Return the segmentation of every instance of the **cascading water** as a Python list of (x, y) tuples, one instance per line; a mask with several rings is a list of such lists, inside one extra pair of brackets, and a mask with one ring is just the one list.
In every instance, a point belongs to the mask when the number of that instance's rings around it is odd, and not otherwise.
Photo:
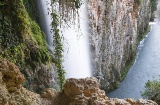
[[(82, 4), (79, 10), (80, 26), (80, 31), (77, 30), (75, 25), (70, 25), (70, 27), (69, 28), (59, 29), (61, 30), (64, 37), (66, 39), (67, 45), (64, 43), (65, 48), (64, 55), (64, 62), (63, 64), (66, 71), (66, 78), (78, 78), (91, 77), (92, 75), (90, 65), (89, 48), (89, 44), (87, 28), (88, 27), (87, 20), (87, 11), (86, 2), (85, 0), (83, 6)], [(53, 45), (52, 40), (53, 42), (53, 37), (50, 31), (51, 30), (51, 26), (50, 25), (52, 21), (51, 16), (47, 14), (49, 13), (48, 8), (51, 8), (50, 3), (52, 2), (49, 0), (37, 0), (38, 8), (40, 12), (40, 14), (39, 18), (42, 30), (44, 31), (47, 36), (47, 41), (50, 49), (53, 50)], [(77, 17), (75, 21), (78, 21), (78, 17)], [(76, 24), (78, 24), (77, 22)]]
[(46, 35), (46, 39), (48, 44), (49, 49), (53, 51), (53, 39), (51, 31), (51, 25), (50, 25), (52, 21), (52, 19), (50, 15), (49, 14), (50, 12), (49, 11), (51, 8), (50, 3), (51, 5), (51, 1), (49, 0), (36, 0), (37, 6), (38, 6), (39, 14), (39, 18), (40, 26), (43, 31)]
[[(69, 46), (65, 47), (65, 49), (64, 56), (65, 60), (63, 64), (66, 71), (66, 78), (78, 78), (91, 77), (92, 75), (90, 64), (89, 47), (88, 30), (87, 26), (88, 28), (87, 9), (86, 2), (85, 0), (83, 5), (81, 5), (81, 6), (78, 12), (79, 12), (80, 24), (80, 31), (77, 31), (73, 24), (72, 26), (71, 24), (70, 28), (63, 30), (63, 34), (64, 36), (67, 40), (67, 45)], [(78, 21), (78, 17), (77, 17), (75, 21)], [(78, 24), (77, 22), (76, 24)]]

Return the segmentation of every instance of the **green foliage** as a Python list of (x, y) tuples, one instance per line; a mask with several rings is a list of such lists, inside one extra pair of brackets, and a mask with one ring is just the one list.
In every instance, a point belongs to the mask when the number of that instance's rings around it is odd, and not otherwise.
[(152, 13), (157, 10), (157, 6), (158, 0), (150, 0), (151, 10)]
[(0, 42), (3, 46), (1, 47), (4, 48), (10, 47), (14, 45), (18, 45), (20, 41), (20, 38), (19, 40), (18, 36), (11, 34), (16, 31), (15, 30), (15, 29), (12, 28), (12, 23), (9, 17), (5, 16), (1, 14), (0, 17), (0, 30), (1, 28), (0, 33)]
[[(59, 32), (58, 25), (64, 25), (61, 27), (65, 26), (63, 27), (67, 27), (69, 26), (68, 23), (75, 24), (76, 24), (76, 18), (80, 15), (77, 15), (78, 11), (77, 11), (83, 3), (82, 4), (82, 0), (52, 0), (51, 5), (52, 3), (52, 11), (51, 15), (53, 20), (51, 24), (53, 29), (50, 31), (54, 31), (51, 33), (54, 33), (53, 38), (53, 46), (55, 47), (53, 53), (54, 51), (54, 55), (55, 65), (57, 70), (58, 76), (58, 84), (62, 90), (63, 85), (65, 82), (65, 72), (64, 68), (62, 64), (63, 60), (63, 51), (62, 36), (60, 36)], [(54, 10), (54, 9), (56, 10), (58, 11), (58, 13), (58, 15)], [(56, 9), (58, 8), (57, 7), (60, 9), (58, 10)], [(57, 6), (57, 5), (58, 2), (58, 6)]]
[[(19, 67), (21, 72), (23, 73), (26, 78), (26, 83), (28, 83), (26, 87), (26, 88), (30, 88), (31, 83), (36, 83), (37, 79), (35, 76), (33, 76), (34, 73), (29, 74), (26, 70), (29, 70), (35, 72), (34, 70), (38, 68), (38, 66), (42, 65), (42, 63), (46, 65), (49, 65), (51, 61), (51, 58), (49, 53), (47, 49), (47, 45), (45, 36), (36, 22), (35, 18), (34, 13), (27, 13), (32, 11), (31, 6), (27, 6), (27, 2), (32, 3), (36, 1), (34, 0), (2, 0), (0, 2), (0, 58), (4, 58), (14, 63)], [(44, 84), (42, 84), (46, 87), (50, 87), (48, 85)], [(38, 92), (39, 86), (38, 88), (34, 90)], [(28, 77), (28, 76), (32, 76), (32, 79)], [(24, 5), (24, 1), (25, 1), (25, 7)], [(44, 70), (46, 69), (41, 68)]]
[(23, 2), (28, 13), (31, 18), (31, 19), (36, 20), (37, 15), (38, 17), (36, 6), (36, 0), (23, 0)]
[(10, 47), (9, 47), (3, 51), (2, 51), (0, 55), (2, 56), (0, 57), (2, 57), (9, 60), (10, 61), (18, 65), (20, 65), (20, 62), (21, 64), (24, 60), (24, 51), (23, 53), (24, 46), (22, 43), (21, 45)]
[(150, 4), (151, 12), (151, 17), (150, 21), (154, 21), (155, 16), (154, 11), (158, 10), (157, 9), (157, 6), (158, 0), (150, 0)]
[[(23, 0), (13, 0), (9, 1), (4, 1), (4, 4), (6, 4), (4, 7), (0, 8), (0, 48), (2, 51), (1, 53), (0, 51), (0, 56), (1, 56), (8, 59), (13, 62), (22, 66), (21, 63), (22, 62), (29, 63), (27, 64), (31, 66), (35, 63), (46, 63), (50, 61), (50, 57), (49, 52), (48, 52), (44, 34), (41, 30), (37, 23), (29, 17), (29, 15), (26, 10), (22, 1)], [(20, 57), (24, 58), (22, 59), (18, 58)]]
[(141, 5), (142, 0), (134, 0), (135, 3), (139, 5), (140, 3)]
[(34, 39), (35, 39), (37, 44), (40, 45), (45, 45), (44, 41), (45, 37), (43, 36), (42, 31), (41, 31), (39, 26), (38, 25), (35, 21), (30, 21), (31, 25), (31, 30), (32, 34), (31, 34), (33, 38)]
[(59, 84), (61, 91), (65, 82), (65, 72), (64, 68), (62, 64), (63, 60), (63, 49), (62, 38), (59, 33), (58, 25), (59, 23), (57, 14), (53, 11), (52, 11), (51, 15), (53, 19), (52, 24), (51, 24), (53, 29), (52, 30), (54, 34), (53, 37), (53, 42), (54, 48), (55, 46), (53, 53), (54, 51), (54, 56), (56, 69), (58, 74), (58, 86)]
[(156, 80), (152, 81), (151, 81), (147, 80), (149, 81), (145, 84), (145, 90), (141, 95), (144, 97), (142, 98), (152, 99), (156, 96), (154, 95), (160, 94), (160, 82)]
[(128, 60), (125, 65), (126, 65), (121, 71), (121, 76), (120, 81), (123, 81), (127, 74), (130, 68), (134, 63), (135, 59), (135, 55), (130, 55), (133, 56), (129, 59)]
[(149, 33), (150, 29), (150, 25), (145, 26), (147, 27), (143, 27), (145, 28), (137, 31), (139, 31), (138, 34), (139, 34), (137, 38), (137, 41), (136, 46), (138, 46), (140, 41), (144, 39), (147, 34)]
[(79, 18), (79, 13), (78, 9), (80, 8), (83, 3), (83, 1), (81, 0), (51, 0), (52, 4), (51, 2), (52, 6), (52, 9), (58, 11), (59, 23), (61, 25), (63, 25), (63, 27), (70, 27), (69, 24), (75, 25), (78, 26), (79, 29), (80, 24), (79, 20), (80, 16)]
[(74, 1), (75, 5), (75, 8), (78, 8), (76, 9), (80, 8), (81, 4), (82, 6), (82, 1), (80, 0), (76, 0)]
[(5, 5), (5, 3), (0, 1), (0, 6), (1, 6)]
[[(58, 2), (61, 6), (61, 4), (64, 5), (65, 4), (67, 6), (72, 6), (72, 9), (77, 8), (75, 9), (81, 8), (79, 7), (83, 4), (82, 0), (66, 0), (68, 1), (62, 0), (58, 0)], [(57, 3), (57, 0), (52, 0), (54, 4), (56, 1)]]

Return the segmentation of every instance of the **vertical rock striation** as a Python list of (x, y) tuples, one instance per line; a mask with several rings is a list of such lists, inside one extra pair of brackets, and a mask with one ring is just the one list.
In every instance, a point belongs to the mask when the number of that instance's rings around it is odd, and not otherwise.
[(119, 85), (119, 81), (120, 81), (125, 77), (127, 70), (127, 66), (131, 65), (136, 54), (136, 50), (138, 42), (143, 38), (143, 35), (147, 29), (150, 17), (150, 0), (96, 0), (88, 0), (88, 9), (89, 23), (90, 31), (89, 29), (90, 37), (90, 41), (92, 56), (91, 56), (94, 73), (101, 72), (104, 74), (104, 78), (101, 82), (101, 87), (106, 90), (111, 90), (115, 88)]

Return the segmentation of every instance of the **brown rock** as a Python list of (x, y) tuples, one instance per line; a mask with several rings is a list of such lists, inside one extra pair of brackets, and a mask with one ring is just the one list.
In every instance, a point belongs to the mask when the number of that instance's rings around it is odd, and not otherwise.
[(146, 100), (140, 99), (136, 101), (137, 100), (129, 99), (117, 99), (109, 98), (106, 96), (104, 91), (99, 89), (99, 84), (97, 79), (95, 78), (73, 79), (68, 79), (65, 84), (64, 86), (64, 90), (61, 92), (56, 91), (56, 90), (51, 88), (45, 89), (42, 95), (37, 94), (26, 89), (21, 85), (24, 81), (24, 77), (20, 72), (17, 66), (5, 60), (0, 60), (0, 105), (159, 105), (154, 102), (150, 100)]
[(44, 91), (42, 95), (40, 96), (43, 98), (52, 99), (57, 97), (58, 93), (55, 89), (51, 88), (46, 88), (48, 89), (44, 89)]
[(1, 82), (2, 80), (5, 81), (8, 91), (11, 92), (16, 91), (19, 87), (20, 89), (21, 85), (25, 80), (24, 76), (23, 76), (19, 70), (19, 68), (15, 65), (12, 63), (5, 60), (1, 60), (0, 63), (0, 70), (2, 74), (1, 75), (1, 80), (2, 78)]
[(121, 99), (113, 98), (109, 98), (106, 96), (104, 91), (99, 89), (99, 84), (97, 79), (95, 78), (90, 78), (78, 79), (74, 79), (72, 78), (67, 80), (64, 86), (64, 93), (71, 99), (71, 103), (70, 101), (69, 105), (159, 105), (154, 102), (149, 100), (142, 100), (142, 99), (135, 101), (137, 100), (129, 99)]

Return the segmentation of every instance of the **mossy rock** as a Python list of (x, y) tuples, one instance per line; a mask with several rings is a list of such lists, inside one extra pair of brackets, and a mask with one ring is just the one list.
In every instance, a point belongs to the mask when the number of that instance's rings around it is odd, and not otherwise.
[[(31, 18), (25, 7), (23, 0), (2, 0), (0, 3), (0, 58), (5, 58), (10, 61), (16, 64), (20, 69), (22, 73), (26, 76), (27, 76), (26, 71), (24, 70), (28, 69), (33, 70), (39, 65), (43, 64), (47, 65), (50, 64), (51, 60), (51, 59), (48, 49), (47, 51), (47, 46), (45, 34), (42, 32), (39, 26), (34, 18)], [(33, 79), (33, 81), (37, 81), (35, 80)]]

